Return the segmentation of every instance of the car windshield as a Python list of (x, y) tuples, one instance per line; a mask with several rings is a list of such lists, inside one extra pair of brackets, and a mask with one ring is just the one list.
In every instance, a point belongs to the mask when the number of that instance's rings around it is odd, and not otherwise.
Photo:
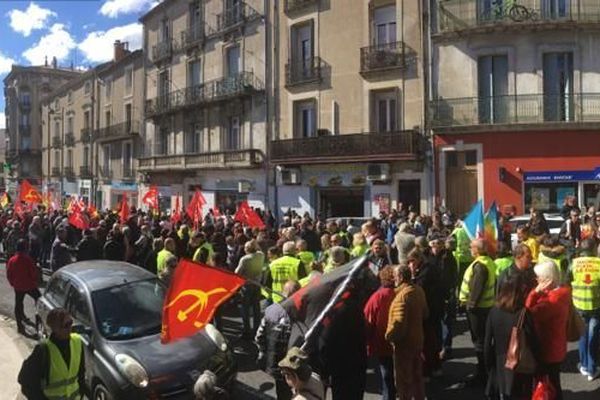
[(158, 278), (128, 283), (121, 285), (92, 292), (92, 299), (99, 331), (106, 338), (110, 340), (123, 340), (156, 334), (160, 332), (163, 301), (165, 296), (165, 288)]

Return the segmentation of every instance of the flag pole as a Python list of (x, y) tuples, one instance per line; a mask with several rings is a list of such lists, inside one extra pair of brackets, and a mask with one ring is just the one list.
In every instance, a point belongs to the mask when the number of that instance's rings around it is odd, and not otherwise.
[(338, 287), (330, 300), (315, 320), (304, 336), (304, 342), (301, 347), (302, 350), (306, 350), (309, 340), (328, 313), (329, 313), (341, 298), (345, 290), (356, 274), (363, 266), (363, 265), (366, 260), (366, 256), (362, 256), (363, 259), (355, 265), (344, 280)]

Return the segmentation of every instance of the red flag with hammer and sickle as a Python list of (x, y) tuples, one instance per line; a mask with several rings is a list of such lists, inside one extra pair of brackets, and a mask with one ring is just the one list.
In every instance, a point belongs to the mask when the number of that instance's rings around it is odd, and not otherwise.
[(29, 204), (36, 203), (43, 203), (43, 198), (39, 193), (27, 180), (23, 180), (21, 184), (19, 200)]
[(163, 307), (161, 338), (163, 344), (182, 338), (194, 335), (211, 321), (217, 308), (236, 293), (239, 288), (245, 283), (245, 279), (229, 271), (182, 259), (175, 269), (173, 278), (167, 293)]
[(143, 196), (142, 201), (145, 204), (150, 208), (148, 209), (157, 210), (159, 207), (159, 194), (158, 190), (156, 186), (151, 186), (147, 193)]

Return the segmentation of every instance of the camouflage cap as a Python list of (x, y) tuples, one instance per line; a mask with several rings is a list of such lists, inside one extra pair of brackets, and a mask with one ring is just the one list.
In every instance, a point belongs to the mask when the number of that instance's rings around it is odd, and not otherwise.
[(286, 368), (291, 369), (295, 371), (308, 366), (308, 355), (301, 349), (297, 347), (293, 347), (288, 350), (286, 356), (277, 364), (281, 368)]

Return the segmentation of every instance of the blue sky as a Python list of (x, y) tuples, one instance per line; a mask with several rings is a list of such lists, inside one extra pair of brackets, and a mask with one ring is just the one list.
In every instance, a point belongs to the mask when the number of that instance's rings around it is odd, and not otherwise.
[[(42, 65), (47, 55), (49, 63), (54, 55), (61, 65), (68, 66), (72, 63), (79, 68), (85, 68), (112, 59), (113, 43), (117, 39), (130, 42), (130, 49), (141, 48), (142, 28), (138, 21), (139, 17), (156, 4), (158, 0), (53, 0), (31, 1), (0, 0), (0, 81), (7, 75), (12, 64), (29, 65)], [(0, 128), (4, 128), (4, 97), (0, 90)]]

